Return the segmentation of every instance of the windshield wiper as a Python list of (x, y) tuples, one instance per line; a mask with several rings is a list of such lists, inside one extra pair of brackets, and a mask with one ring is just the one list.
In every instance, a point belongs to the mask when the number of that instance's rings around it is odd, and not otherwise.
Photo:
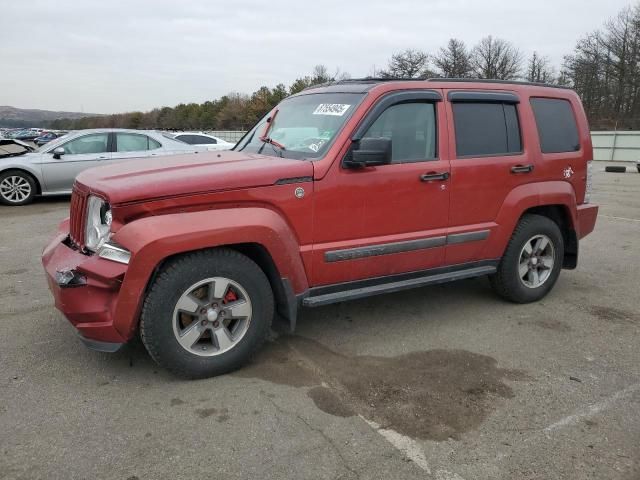
[(265, 128), (262, 135), (258, 139), (263, 142), (263, 144), (257, 153), (261, 153), (265, 145), (269, 144), (273, 147), (278, 147), (281, 151), (273, 150), (277, 153), (282, 157), (282, 151), (286, 150), (285, 146), (273, 139), (268, 136), (269, 131), (279, 111), (280, 110), (275, 110), (274, 114), (267, 120)]

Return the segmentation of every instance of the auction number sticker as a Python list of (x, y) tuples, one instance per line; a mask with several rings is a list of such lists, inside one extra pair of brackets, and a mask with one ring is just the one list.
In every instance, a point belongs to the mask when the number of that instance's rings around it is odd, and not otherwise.
[(343, 116), (350, 107), (352, 105), (346, 104), (319, 104), (312, 114), (317, 115), (322, 115)]

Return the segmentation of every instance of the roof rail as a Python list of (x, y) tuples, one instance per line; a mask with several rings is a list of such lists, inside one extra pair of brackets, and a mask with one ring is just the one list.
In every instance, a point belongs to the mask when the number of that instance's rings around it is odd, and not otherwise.
[(449, 78), (434, 77), (425, 80), (431, 82), (466, 82), (481, 83), (496, 84), (519, 85), (534, 86), (556, 88), (571, 89), (571, 87), (539, 82), (535, 82), (512, 80), (491, 79), (469, 78)]
[(360, 78), (337, 80), (331, 81), (321, 84), (313, 85), (305, 88), (304, 90), (314, 88), (355, 83), (365, 84), (368, 83), (378, 83), (396, 81), (449, 82), (464, 83), (482, 83), (493, 84), (520, 85), (535, 86), (553, 88), (572, 89), (572, 87), (558, 85), (538, 82), (534, 82), (511, 80), (490, 79), (470, 78), (445, 78), (441, 77), (427, 78), (414, 78), (392, 77), (387, 78), (377, 77)]

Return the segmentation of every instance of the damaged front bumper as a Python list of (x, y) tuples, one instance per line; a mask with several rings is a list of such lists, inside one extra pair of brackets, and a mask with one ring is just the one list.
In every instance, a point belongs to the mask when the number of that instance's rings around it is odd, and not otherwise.
[(72, 325), (76, 328), (81, 339), (86, 346), (95, 350), (107, 352), (116, 352), (128, 339), (114, 326), (114, 313), (121, 284), (128, 265), (101, 258), (97, 255), (87, 255), (72, 247), (68, 239), (68, 220), (60, 225), (58, 232), (43, 252), (42, 259), (49, 287), (54, 297), (56, 308), (62, 312)]

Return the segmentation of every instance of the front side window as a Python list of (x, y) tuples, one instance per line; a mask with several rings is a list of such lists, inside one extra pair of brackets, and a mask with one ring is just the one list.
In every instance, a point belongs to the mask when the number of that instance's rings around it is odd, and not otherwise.
[(436, 159), (436, 112), (434, 103), (400, 103), (387, 108), (375, 121), (364, 136), (366, 138), (387, 138), (391, 140), (392, 150), (392, 163), (404, 163)]
[(95, 154), (107, 152), (108, 142), (108, 133), (102, 133), (100, 134), (92, 134), (80, 137), (70, 141), (63, 145), (66, 154), (70, 155), (79, 154)]
[[(284, 100), (272, 111), (263, 118), (238, 144), (233, 150), (288, 158), (311, 159), (322, 157), (364, 96), (359, 93), (312, 93), (291, 97)], [(266, 129), (266, 136), (275, 143), (271, 144), (261, 140)], [(267, 130), (267, 119), (272, 119), (268, 124)]]
[(530, 102), (533, 110), (540, 139), (541, 151), (545, 153), (573, 152), (580, 150), (580, 144), (576, 122), (570, 102), (563, 99), (539, 98), (531, 98)]
[(492, 156), (515, 154), (522, 152), (522, 146), (516, 105), (508, 103), (456, 102), (452, 104), (454, 117), (457, 157)]
[(145, 151), (155, 149), (161, 146), (158, 142), (145, 135), (121, 133), (116, 133), (116, 152), (130, 152)]

